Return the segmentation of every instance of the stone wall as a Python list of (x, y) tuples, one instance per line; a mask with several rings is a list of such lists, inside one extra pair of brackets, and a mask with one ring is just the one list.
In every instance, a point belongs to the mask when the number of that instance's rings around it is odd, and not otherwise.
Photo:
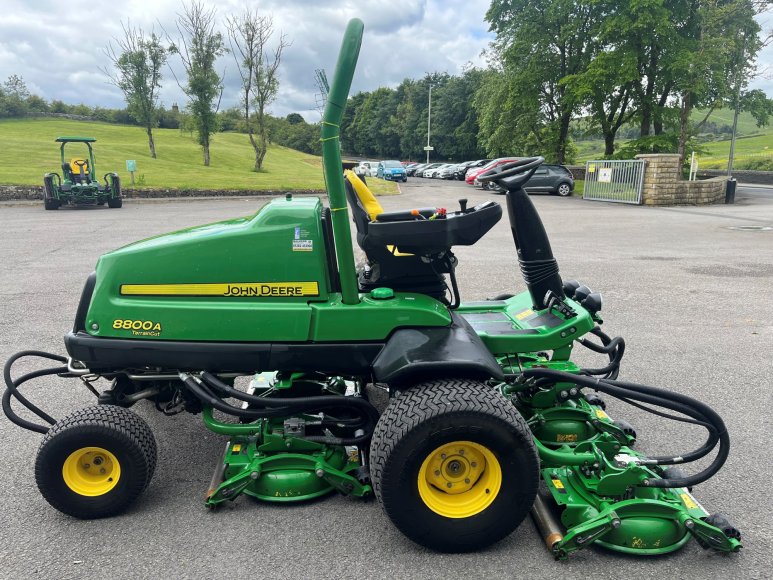
[(725, 202), (726, 177), (718, 177), (706, 180), (692, 181), (686, 181), (681, 178), (680, 156), (676, 154), (642, 154), (635, 157), (645, 161), (645, 170), (642, 194), (642, 205), (698, 205)]
[[(760, 184), (769, 185), (773, 184), (773, 171), (739, 170), (733, 169), (733, 176), (739, 183)], [(721, 176), (726, 176), (727, 170), (698, 170), (698, 179), (704, 179)]]

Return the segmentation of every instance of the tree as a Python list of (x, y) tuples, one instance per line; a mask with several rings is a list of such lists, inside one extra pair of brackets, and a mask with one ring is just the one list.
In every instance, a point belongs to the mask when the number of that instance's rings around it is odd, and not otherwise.
[[(228, 17), (228, 32), (233, 54), (239, 70), (242, 81), (242, 96), (243, 114), (251, 144), (255, 153), (254, 170), (261, 170), (268, 146), (267, 107), (275, 100), (279, 86), (278, 71), (283, 51), (290, 45), (285, 35), (280, 32), (277, 45), (272, 52), (268, 46), (274, 33), (272, 16), (259, 16), (257, 12), (247, 10), (239, 17)], [(258, 137), (256, 141), (250, 114), (254, 112), (254, 123)]]
[(22, 117), (26, 115), (29, 109), (28, 102), (30, 94), (22, 77), (14, 74), (5, 81), (0, 89), (0, 117)]
[[(758, 35), (760, 28), (754, 17), (762, 7), (749, 0), (723, 0), (712, 2), (702, 2), (698, 0), (686, 0), (674, 14), (680, 33), (678, 46), (674, 53), (673, 64), (676, 91), (679, 98), (679, 123), (677, 153), (684, 159), (688, 140), (692, 132), (699, 130), (714, 109), (734, 100), (734, 88), (743, 88), (754, 74), (755, 66), (755, 57), (761, 45)], [(703, 106), (709, 110), (703, 120), (694, 126), (689, 122), (692, 110)]]
[(298, 113), (290, 113), (286, 116), (286, 120), (289, 124), (293, 125), (305, 123), (303, 116)]
[(148, 37), (140, 28), (134, 28), (122, 22), (123, 36), (115, 39), (116, 47), (111, 42), (104, 51), (115, 69), (115, 74), (103, 68), (112, 83), (123, 91), (129, 114), (146, 130), (151, 158), (157, 158), (152, 131), (158, 123), (158, 92), (161, 86), (161, 69), (167, 61), (167, 49), (161, 45), (160, 39), (153, 30)]
[(215, 70), (216, 59), (226, 53), (222, 33), (215, 31), (215, 9), (206, 10), (201, 2), (194, 1), (189, 5), (185, 5), (182, 14), (178, 14), (176, 25), (181, 39), (170, 47), (170, 52), (179, 55), (187, 76), (186, 84), (182, 84), (172, 72), (178, 84), (189, 100), (188, 109), (195, 127), (198, 143), (202, 146), (204, 165), (210, 166), (210, 148), (211, 136), (217, 129), (217, 113), (223, 88), (222, 78)]
[[(600, 16), (594, 4), (588, 0), (573, 1), (563, 0), (494, 0), (485, 16), (497, 36), (493, 46), (493, 55), (497, 64), (506, 77), (505, 81), (511, 89), (507, 94), (498, 94), (504, 100), (500, 102), (519, 118), (529, 122), (529, 127), (516, 133), (531, 135), (544, 145), (543, 154), (559, 163), (567, 162), (570, 121), (581, 104), (561, 79), (583, 72), (597, 48), (592, 32)], [(520, 147), (521, 143), (515, 137), (511, 142), (510, 151)], [(486, 107), (496, 107), (495, 101), (478, 99)], [(539, 113), (538, 119), (528, 111), (536, 105)], [(487, 90), (486, 94), (491, 95), (494, 91)]]

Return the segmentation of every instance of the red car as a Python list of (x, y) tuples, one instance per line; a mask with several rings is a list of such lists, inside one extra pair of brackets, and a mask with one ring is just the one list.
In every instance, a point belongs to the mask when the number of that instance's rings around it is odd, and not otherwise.
[(519, 158), (499, 158), (491, 161), (482, 167), (473, 168), (467, 171), (465, 178), (465, 182), (468, 184), (473, 185), (476, 177), (482, 173), (500, 165), (519, 160)]

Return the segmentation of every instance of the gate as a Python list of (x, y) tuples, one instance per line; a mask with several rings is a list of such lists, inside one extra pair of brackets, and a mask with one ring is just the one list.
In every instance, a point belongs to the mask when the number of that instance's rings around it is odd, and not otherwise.
[(590, 200), (605, 201), (634, 204), (640, 204), (644, 172), (644, 160), (599, 160), (586, 162), (585, 181), (583, 199)]

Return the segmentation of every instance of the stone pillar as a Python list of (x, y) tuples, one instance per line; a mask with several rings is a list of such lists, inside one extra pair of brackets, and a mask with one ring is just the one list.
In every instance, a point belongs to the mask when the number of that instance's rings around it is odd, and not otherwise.
[(679, 154), (642, 154), (635, 156), (636, 160), (645, 160), (642, 196), (642, 205), (672, 205), (676, 203), (677, 183), (680, 179)]

